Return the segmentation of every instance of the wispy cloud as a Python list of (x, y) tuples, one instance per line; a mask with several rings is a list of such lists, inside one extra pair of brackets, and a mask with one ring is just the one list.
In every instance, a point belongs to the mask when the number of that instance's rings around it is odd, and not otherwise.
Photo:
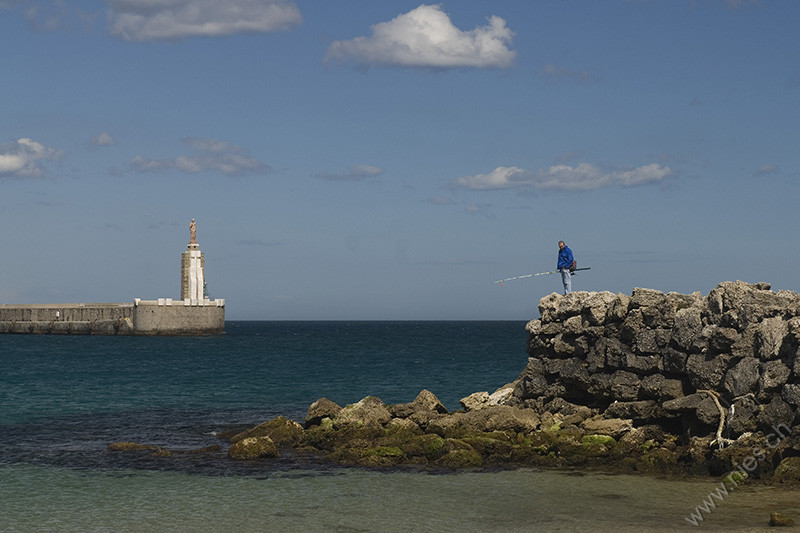
[(133, 169), (139, 172), (153, 172), (176, 169), (188, 173), (196, 173), (210, 171), (215, 171), (231, 176), (251, 174), (263, 174), (269, 172), (269, 166), (251, 157), (247, 149), (219, 140), (196, 138), (187, 138), (182, 141), (198, 153), (190, 155), (184, 155), (169, 159), (152, 159), (141, 156), (136, 157), (130, 162)]
[(470, 215), (474, 215), (483, 216), (492, 219), (497, 217), (490, 211), (492, 206), (491, 204), (470, 204), (465, 208), (465, 212)]
[(110, 134), (106, 132), (103, 132), (90, 139), (89, 144), (89, 148), (98, 148), (100, 147), (116, 145), (117, 143), (116, 139)]
[(264, 33), (292, 29), (303, 22), (303, 17), (293, 0), (109, 0), (110, 33), (115, 37), (128, 41), (140, 41), (177, 40), (197, 36), (212, 37), (251, 32)]
[(441, 69), (460, 68), (503, 68), (512, 65), (515, 54), (509, 47), (514, 34), (506, 25), (505, 20), (497, 16), (489, 16), (487, 25), (468, 31), (463, 31), (455, 27), (440, 5), (422, 5), (407, 13), (402, 14), (387, 22), (382, 22), (371, 26), (372, 34), (344, 41), (335, 41), (328, 48), (325, 61), (346, 61), (351, 60), (364, 67), (375, 66), (393, 66)]
[(780, 168), (776, 165), (765, 165), (757, 169), (753, 174), (753, 176), (758, 177), (768, 175), (776, 174), (780, 172)]
[(42, 144), (29, 138), (21, 138), (15, 141), (0, 145), (0, 178), (37, 178), (45, 175), (46, 171), (41, 163), (45, 161), (59, 161), (64, 155), (65, 151), (49, 148)]
[(384, 170), (378, 167), (367, 165), (356, 165), (349, 168), (347, 171), (335, 174), (323, 173), (315, 174), (318, 178), (330, 181), (362, 181), (368, 178), (378, 176), (383, 174)]
[[(94, 27), (96, 21), (101, 15), (101, 11), (87, 11), (59, 0), (46, 3), (42, 2), (38, 3), (21, 2), (22, 12), (30, 28), (36, 32), (79, 29), (90, 30)], [(9, 8), (14, 7), (16, 1), (5, 2), (5, 7)], [(4, 8), (4, 2), (0, 0), (0, 8)]]
[(488, 173), (458, 178), (450, 182), (452, 186), (473, 190), (487, 190), (525, 188), (531, 188), (543, 190), (583, 191), (615, 186), (629, 187), (659, 182), (672, 173), (669, 168), (655, 163), (634, 168), (620, 168), (616, 169), (600, 168), (584, 162), (576, 166), (558, 165), (536, 171), (530, 171), (516, 167), (499, 167)]

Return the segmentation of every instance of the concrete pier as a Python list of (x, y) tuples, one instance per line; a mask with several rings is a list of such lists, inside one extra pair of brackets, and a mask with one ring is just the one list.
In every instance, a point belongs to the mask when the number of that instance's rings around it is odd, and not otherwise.
[(225, 299), (208, 299), (205, 294), (205, 261), (196, 239), (196, 225), (193, 218), (190, 227), (190, 241), (181, 259), (181, 299), (161, 298), (154, 300), (135, 299), (133, 303), (41, 304), (14, 305), (0, 304), (0, 334), (72, 334), (95, 335), (204, 335), (224, 333)]
[(204, 300), (193, 304), (188, 301), (167, 299), (149, 300), (137, 299), (132, 303), (0, 305), (0, 334), (65, 334), (88, 335), (207, 335), (224, 333), (224, 300)]
[(37, 334), (79, 334), (130, 335), (134, 334), (133, 327), (134, 303), (123, 304), (93, 303), (91, 304), (42, 304), (20, 305), (0, 305), (0, 333)]

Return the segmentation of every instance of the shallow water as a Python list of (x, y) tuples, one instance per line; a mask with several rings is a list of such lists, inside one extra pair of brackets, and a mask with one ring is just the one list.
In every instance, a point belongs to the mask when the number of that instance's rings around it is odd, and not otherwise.
[[(479, 390), (491, 391), (515, 378), (527, 362), (523, 322), (317, 322), (309, 323), (229, 323), (224, 337), (151, 338), (0, 336), (0, 531), (538, 531), (670, 531), (675, 530), (764, 531), (772, 510), (800, 519), (800, 493), (746, 482), (702, 513), (697, 509), (720, 484), (713, 478), (659, 479), (654, 477), (524, 469), (486, 472), (433, 473), (410, 470), (381, 471), (338, 467), (316, 460), (288, 455), (277, 461), (235, 462), (226, 459), (224, 450), (210, 454), (178, 454), (165, 458), (148, 454), (108, 452), (109, 442), (127, 440), (189, 450), (219, 443), (216, 434), (232, 427), (253, 425), (282, 414), (301, 421), (309, 404), (323, 395), (343, 405), (374, 394), (391, 403), (411, 401), (422, 388), (430, 389), (452, 410), (460, 398)], [(693, 512), (704, 520), (696, 527), (685, 520)]]
[(22, 465), (0, 467), (0, 499), (3, 503), (0, 525), (2, 531), (318, 531), (322, 532), (447, 531), (666, 531), (678, 530), (731, 531), (766, 531), (771, 509), (800, 517), (797, 493), (768, 487), (743, 487), (730, 495), (697, 527), (684, 519), (714, 486), (711, 480), (697, 479), (679, 481), (640, 476), (568, 473), (525, 469), (491, 472), (465, 472), (436, 475), (412, 472), (382, 472), (358, 469), (283, 472), (260, 478), (256, 476), (211, 476), (135, 470), (104, 472)]

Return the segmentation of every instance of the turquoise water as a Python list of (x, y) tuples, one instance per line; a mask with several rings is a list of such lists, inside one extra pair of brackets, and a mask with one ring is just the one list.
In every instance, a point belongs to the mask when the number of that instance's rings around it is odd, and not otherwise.
[(0, 531), (487, 531), (664, 531), (675, 530), (756, 531), (765, 526), (772, 509), (800, 518), (796, 492), (744, 484), (705, 516), (700, 528), (684, 520), (718, 484), (712, 479), (665, 480), (647, 477), (527, 470), (434, 474), (411, 471), (376, 471), (344, 468), (290, 456), (277, 461), (238, 463), (219, 455), (178, 455), (168, 458), (108, 452), (109, 442), (128, 440), (189, 449), (219, 443), (214, 434), (239, 425), (252, 425), (282, 414), (301, 421), (309, 405), (323, 395), (343, 405), (373, 394), (390, 403), (411, 401), (423, 387), (432, 391), (452, 410), (460, 398), (478, 390), (492, 391), (516, 378), (526, 363), (524, 322), (230, 322), (224, 336), (183, 338), (0, 336)]

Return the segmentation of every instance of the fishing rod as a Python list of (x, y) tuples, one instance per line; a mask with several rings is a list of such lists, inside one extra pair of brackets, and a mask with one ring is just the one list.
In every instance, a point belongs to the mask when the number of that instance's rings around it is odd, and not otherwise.
[[(557, 269), (556, 271), (552, 271), (516, 276), (499, 280), (492, 282), (495, 284), (500, 283), (502, 286), (503, 282), (513, 280), (527, 278), (536, 276), (547, 275), (551, 274), (560, 273)], [(590, 267), (585, 267), (583, 268), (577, 268), (570, 272), (590, 270)]]

